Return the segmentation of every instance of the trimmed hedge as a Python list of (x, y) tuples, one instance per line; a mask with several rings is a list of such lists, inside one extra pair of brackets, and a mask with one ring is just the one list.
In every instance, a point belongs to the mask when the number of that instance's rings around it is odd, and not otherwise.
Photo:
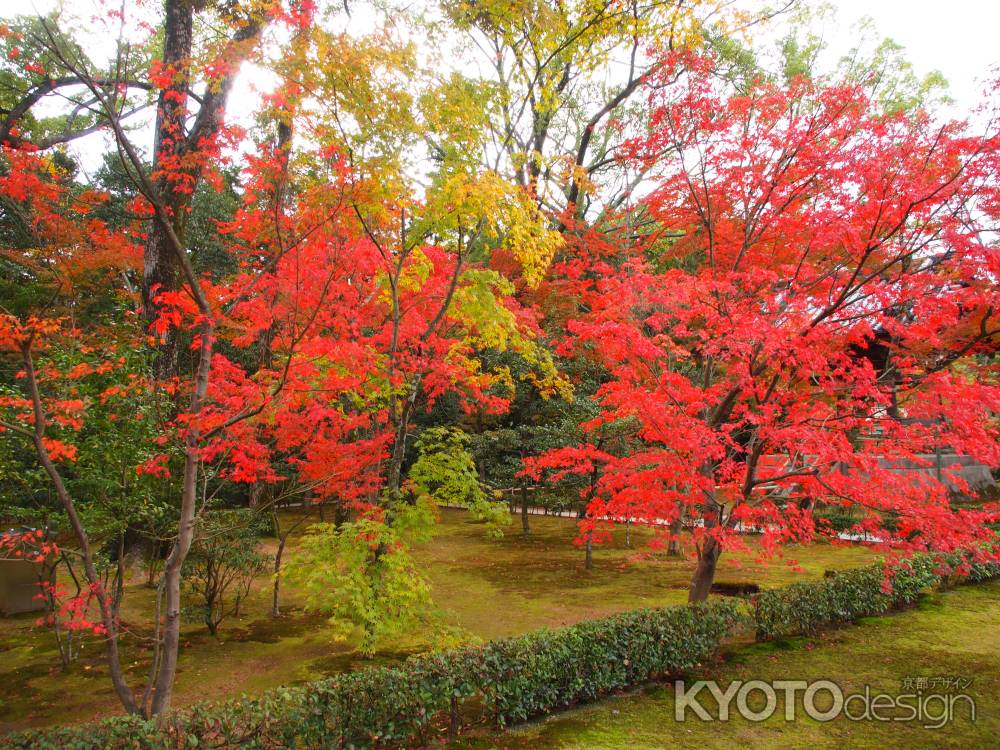
[(257, 750), (276, 748), (359, 748), (400, 746), (423, 740), (431, 730), (456, 729), (460, 723), (488, 721), (500, 726), (660, 677), (688, 670), (712, 654), (743, 617), (739, 602), (720, 601), (696, 605), (637, 610), (552, 631), (542, 631), (472, 647), (412, 658), (399, 667), (371, 668), (298, 687), (273, 690), (258, 698), (246, 698), (219, 704), (201, 704), (175, 714), (162, 723), (130, 717), (117, 717), (77, 728), (30, 731), (0, 739), (0, 747), (22, 750), (177, 750), (184, 748), (215, 748)]
[(914, 602), (925, 589), (940, 584), (956, 566), (965, 569), (971, 582), (1000, 578), (999, 563), (975, 563), (958, 554), (946, 556), (916, 555), (886, 570), (882, 564), (841, 572), (819, 582), (800, 583), (752, 596), (747, 610), (743, 600), (731, 599), (700, 604), (631, 611), (553, 631), (540, 631), (472, 647), (414, 657), (397, 667), (374, 668), (340, 675), (299, 687), (275, 689), (255, 698), (243, 698), (217, 704), (201, 703), (157, 721), (122, 716), (79, 727), (28, 731), (0, 738), (0, 748), (12, 750), (175, 750), (205, 748), (224, 750), (276, 750), (280, 748), (384, 748), (424, 744), (433, 735), (456, 732), (462, 724), (487, 722), (502, 726), (658, 678), (687, 671), (716, 652), (723, 639), (749, 625), (761, 640), (797, 633), (811, 633), (824, 626), (849, 622)]
[(974, 563), (969, 556), (959, 553), (943, 555), (918, 553), (887, 568), (882, 563), (835, 573), (822, 581), (792, 584), (784, 588), (765, 591), (752, 597), (750, 617), (758, 642), (788, 635), (814, 633), (821, 627), (852, 622), (867, 616), (877, 616), (890, 610), (914, 603), (924, 590), (943, 584), (954, 569), (967, 569), (963, 580), (978, 582), (1000, 578), (1000, 563)]
[(741, 607), (734, 601), (719, 601), (696, 605), (632, 611), (550, 632), (542, 631), (519, 637), (492, 642), (481, 651), (484, 681), (476, 686), (493, 710), (493, 719), (500, 725), (524, 720), (562, 706), (593, 700), (602, 695), (656, 678), (689, 670), (716, 651), (720, 643), (742, 619)]

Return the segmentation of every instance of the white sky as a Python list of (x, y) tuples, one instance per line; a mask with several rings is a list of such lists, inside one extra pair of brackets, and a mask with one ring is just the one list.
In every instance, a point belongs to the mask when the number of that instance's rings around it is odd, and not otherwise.
[[(825, 0), (838, 10), (838, 28), (829, 30), (829, 38), (836, 52), (845, 52), (853, 45), (849, 26), (865, 16), (872, 17), (879, 33), (905, 46), (907, 56), (922, 74), (937, 69), (945, 74), (952, 86), (954, 96), (964, 106), (976, 103), (981, 88), (974, 81), (1000, 60), (1000, 48), (996, 41), (1000, 23), (1000, 3), (996, 0), (845, 0)], [(56, 5), (55, 0), (20, 0), (0, 3), (0, 18), (31, 11), (47, 11)], [(88, 10), (94, 6), (93, 0), (65, 0), (65, 6), (72, 9)], [(328, 2), (340, 4), (342, 0), (320, 0), (321, 4)]]
[(857, 0), (831, 0), (831, 4), (838, 9), (839, 29), (831, 29), (829, 39), (837, 52), (850, 49), (852, 39), (847, 27), (864, 16), (872, 18), (879, 33), (904, 46), (906, 55), (920, 75), (939, 69), (948, 80), (957, 108), (968, 111), (980, 102), (984, 80), (989, 78), (989, 70), (1000, 62), (1000, 47), (997, 43), (997, 34), (1000, 29), (1000, 2), (995, 0)]
[[(850, 51), (858, 42), (855, 24), (864, 17), (871, 17), (878, 35), (890, 38), (905, 48), (905, 57), (911, 61), (919, 76), (938, 69), (949, 82), (951, 95), (955, 100), (955, 115), (960, 116), (975, 108), (981, 98), (984, 82), (990, 78), (990, 70), (1000, 63), (1000, 48), (995, 41), (1000, 24), (1000, 0), (889, 0), (827, 0), (836, 10), (837, 21), (822, 30), (830, 48), (827, 54), (836, 58)], [(267, 85), (258, 72), (238, 81), (229, 114), (239, 119), (240, 111), (252, 107), (254, 83)], [(57, 0), (0, 0), (0, 19), (19, 13), (47, 12), (57, 4)], [(63, 6), (83, 18), (94, 12), (96, 0), (63, 0)], [(155, 8), (161, 0), (124, 0), (128, 3), (139, 3), (148, 8)], [(320, 4), (335, 3), (339, 8), (343, 0), (319, 0)], [(754, 6), (757, 0), (749, 0), (745, 5)], [(769, 0), (769, 4), (777, 5), (781, 0)]]

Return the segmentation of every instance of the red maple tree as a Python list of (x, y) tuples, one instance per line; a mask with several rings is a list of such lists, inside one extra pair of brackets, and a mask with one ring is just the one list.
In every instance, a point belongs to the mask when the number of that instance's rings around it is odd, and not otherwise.
[[(307, 166), (288, 195), (291, 122), (310, 127), (308, 112), (296, 117), (296, 82), (287, 79), (268, 100), (284, 127), (276, 140), (251, 144), (216, 111), (194, 141), (177, 144), (183, 116), (160, 102), (157, 156), (150, 171), (139, 157), (110, 94), (81, 71), (76, 85), (90, 87), (137, 191), (123, 226), (116, 227), (90, 214), (109, 197), (60, 174), (50, 153), (20, 139), (3, 143), (0, 195), (27, 217), (35, 243), (7, 251), (7, 258), (52, 294), (34, 299), (30, 310), (0, 314), (0, 353), (20, 363), (16, 395), (0, 398), (0, 432), (30, 440), (66, 514), (87, 578), (86, 593), (66, 603), (105, 638), (108, 665), (117, 694), (126, 710), (151, 716), (169, 710), (180, 642), (182, 566), (192, 544), (195, 523), (206, 507), (199, 488), (208, 466), (221, 481), (259, 486), (281, 481), (290, 466), (311, 501), (330, 501), (381, 521), (400, 496), (403, 457), (414, 411), (448, 393), (466, 408), (503, 409), (505, 400), (490, 391), (495, 377), (475, 365), (476, 340), (498, 325), (488, 313), (495, 308), (509, 316), (505, 336), (529, 323), (499, 274), (470, 259), (470, 243), (479, 240), (485, 222), (473, 218), (453, 233), (422, 216), (421, 202), (408, 196), (383, 196), (374, 177), (358, 178), (327, 133), (305, 132), (295, 154)], [(114, 408), (121, 385), (84, 399), (76, 396), (74, 383), (118, 364), (122, 351), (153, 351), (154, 366), (127, 387), (160, 395), (167, 407), (149, 441), (152, 455), (135, 470), (160, 480), (176, 494), (177, 513), (154, 622), (152, 673), (138, 692), (126, 683), (119, 643), (123, 630), (113, 599), (97, 570), (95, 545), (65, 478), (78, 454), (73, 438), (95, 411)], [(221, 184), (220, 168), (232, 167), (237, 154), (244, 165), (239, 178), (242, 202), (232, 220), (217, 224), (223, 258), (206, 272), (199, 272), (181, 230), (197, 183)], [(106, 362), (98, 368), (65, 368), (48, 356), (53, 347), (91, 352)], [(309, 22), (300, 3), (269, 9), (265, 21), (296, 32)], [(123, 314), (96, 319), (77, 314), (91, 296), (114, 300)], [(154, 61), (150, 85), (172, 103), (177, 76)], [(231, 87), (233, 49), (226, 47), (210, 71)], [(145, 267), (144, 284), (132, 283)]]
[(1000, 405), (995, 356), (1000, 338), (1000, 255), (990, 231), (997, 217), (999, 132), (992, 112), (979, 113), (988, 125), (978, 134), (969, 123), (940, 121), (926, 111), (889, 111), (870, 98), (863, 83), (823, 83), (800, 78), (785, 86), (761, 82), (738, 94), (712, 76), (713, 60), (678, 53), (654, 82), (649, 136), (631, 144), (625, 158), (650, 171), (649, 190), (622, 222), (639, 240), (584, 234), (554, 270), (549, 294), (577, 305), (564, 319), (563, 355), (590, 357), (607, 370), (607, 382), (600, 388), (601, 416), (585, 428), (626, 419), (634, 424), (640, 448), (620, 458), (590, 450), (540, 456), (533, 469), (566, 468), (576, 460), (603, 462), (600, 489), (589, 505), (588, 530), (601, 519), (635, 519), (664, 526), (682, 520), (692, 528), (697, 565), (689, 591), (692, 602), (707, 598), (722, 549), (742, 545), (739, 531), (761, 531), (764, 547), (838, 534), (816, 514), (817, 505), (854, 514), (847, 536), (868, 539), (893, 550), (967, 548), (991, 537), (997, 508), (951, 503), (950, 491), (970, 489), (945, 455), (934, 471), (928, 453), (962, 454), (991, 467), (1000, 463), (997, 415)]

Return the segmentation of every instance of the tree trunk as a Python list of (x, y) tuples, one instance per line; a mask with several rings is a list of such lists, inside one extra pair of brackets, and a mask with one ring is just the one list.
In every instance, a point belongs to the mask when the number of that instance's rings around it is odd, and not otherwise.
[(119, 613), (124, 591), (124, 582), (126, 573), (125, 564), (125, 532), (121, 531), (119, 535), (116, 553), (117, 554), (115, 583), (112, 601), (112, 607), (114, 615), (117, 619)]
[(526, 484), (522, 483), (520, 490), (521, 494), (521, 514), (522, 532), (525, 537), (531, 534), (529, 519), (529, 495)]
[(46, 414), (42, 403), (29, 342), (22, 345), (24, 370), (30, 394), (34, 419), (34, 431), (30, 434), (39, 460), (53, 485), (57, 496), (66, 513), (79, 546), (87, 581), (96, 596), (101, 618), (101, 623), (105, 631), (104, 645), (110, 674), (115, 691), (127, 713), (135, 713), (139, 711), (135, 698), (127, 684), (121, 662), (118, 639), (119, 624), (107, 592), (97, 571), (89, 538), (72, 498), (63, 481), (62, 476), (52, 459), (45, 444)]
[(699, 550), (696, 568), (690, 583), (688, 601), (692, 603), (704, 601), (708, 598), (714, 580), (717, 564), (722, 548), (714, 536), (707, 536)]
[[(151, 713), (159, 714), (169, 710), (177, 668), (181, 622), (181, 571), (194, 537), (195, 517), (197, 494), (197, 482), (200, 465), (199, 435), (192, 427), (185, 438), (185, 458), (178, 535), (164, 565), (164, 579), (165, 607), (162, 646), (162, 659), (156, 680)], [(211, 322), (205, 322), (200, 331), (201, 343), (194, 391), (189, 409), (192, 414), (199, 413), (207, 391), (211, 365), (214, 331)]]
[(702, 516), (704, 520), (704, 529), (708, 534), (697, 548), (698, 556), (696, 567), (689, 586), (689, 603), (705, 601), (708, 597), (714, 579), (717, 562), (722, 550), (721, 545), (710, 532), (723, 522), (723, 509), (716, 500), (715, 477), (716, 463), (707, 462), (701, 465), (699, 471), (711, 483), (705, 493), (705, 501), (702, 507)]
[[(188, 0), (166, 0), (162, 65), (175, 71), (171, 86), (161, 90), (158, 98), (153, 151), (152, 173), (156, 188), (170, 213), (176, 236), (182, 238), (192, 194), (174, 190), (162, 171), (162, 164), (180, 156), (185, 144), (188, 93), (192, 51), (194, 4)], [(159, 292), (178, 290), (180, 277), (180, 261), (164, 227), (155, 219), (150, 222), (144, 253), (144, 267), (142, 289), (143, 312), (148, 324), (160, 315), (155, 299)], [(178, 372), (178, 351), (177, 332), (172, 327), (160, 340), (153, 368), (155, 378), (168, 379)]]
[(279, 602), (281, 577), (280, 576), (283, 552), (287, 538), (287, 534), (280, 538), (276, 552), (274, 562), (274, 580), (272, 594), (272, 599), (271, 616), (276, 617), (280, 616)]
[(160, 540), (151, 535), (147, 538), (148, 544), (146, 560), (147, 564), (147, 578), (146, 585), (150, 588), (157, 588), (157, 578), (160, 571), (162, 544)]
[[(272, 509), (273, 523), (278, 544), (275, 556), (273, 569), (274, 573), (274, 581), (272, 591), (272, 600), (271, 617), (280, 617), (280, 609), (279, 604), (280, 598), (281, 568), (283, 557), (283, 552), (290, 534), (303, 523), (311, 514), (311, 508), (304, 505), (305, 510), (298, 519), (282, 532), (280, 524), (280, 519), (276, 511)], [(324, 505), (320, 502), (318, 509), (321, 522), (323, 521), (323, 509)]]
[(265, 487), (265, 482), (256, 481), (251, 484), (248, 501), (249, 501), (249, 509), (255, 509), (260, 506)]
[(406, 441), (410, 418), (421, 387), (422, 376), (418, 374), (411, 385), (409, 392), (393, 422), (393, 427), (395, 438), (392, 448), (387, 473), (386, 489), (391, 503), (399, 498), (401, 484), (403, 463), (405, 459)]
[(670, 538), (668, 544), (667, 554), (670, 556), (681, 556), (681, 549), (679, 537), (683, 527), (683, 516), (679, 513), (678, 517), (672, 521), (669, 528)]
[[(589, 506), (596, 496), (599, 471), (596, 462), (590, 474), (590, 487), (587, 502), (579, 511), (578, 517), (582, 519), (587, 517), (589, 510)], [(587, 531), (585, 543), (585, 569), (589, 571), (593, 569), (593, 529), (592, 527)], [(597, 445), (600, 446), (600, 440)]]
[[(206, 142), (210, 142), (222, 127), (225, 108), (241, 61), (251, 47), (245, 43), (259, 38), (264, 19), (254, 19), (236, 29), (231, 40), (235, 53), (229, 61), (231, 69), (203, 94), (197, 116), (189, 132), (185, 126), (189, 85), (194, 3), (189, 0), (166, 0), (166, 28), (164, 42), (164, 64), (173, 64), (177, 72), (170, 88), (161, 92), (156, 131), (153, 178), (158, 183), (145, 187), (154, 200), (156, 215), (145, 250), (143, 297), (146, 316), (157, 313), (147, 305), (158, 273), (168, 280), (182, 270), (203, 320), (198, 332), (200, 340), (193, 390), (187, 412), (194, 417), (200, 413), (207, 391), (214, 345), (214, 318), (211, 306), (198, 281), (184, 245), (184, 226), (193, 191), (177, 191), (157, 169), (157, 160), (199, 149)], [(162, 629), (161, 655), (149, 714), (160, 714), (170, 709), (177, 667), (181, 622), (181, 570), (193, 542), (197, 497), (197, 482), (200, 469), (200, 436), (196, 428), (190, 427), (184, 439), (185, 459), (177, 536), (164, 564), (164, 613)], [(158, 354), (159, 362), (154, 364), (154, 376), (173, 376), (178, 368), (175, 341)], [(116, 137), (137, 170), (142, 168), (120, 125), (116, 125)], [(195, 186), (201, 177), (198, 166), (186, 172)]]

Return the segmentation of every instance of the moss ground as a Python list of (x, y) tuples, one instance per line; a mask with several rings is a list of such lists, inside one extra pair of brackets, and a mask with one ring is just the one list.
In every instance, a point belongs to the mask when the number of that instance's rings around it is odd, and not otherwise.
[[(543, 627), (555, 627), (627, 609), (684, 602), (692, 562), (648, 552), (648, 533), (635, 529), (631, 547), (625, 547), (623, 530), (616, 531), (611, 541), (596, 550), (594, 570), (584, 571), (582, 550), (572, 544), (577, 528), (571, 519), (532, 516), (532, 535), (522, 538), (518, 524), (511, 526), (501, 541), (486, 539), (484, 528), (459, 511), (443, 511), (438, 535), (415, 551), (419, 563), (430, 581), (438, 616), (425, 630), (402, 642), (384, 644), (374, 662), (388, 662), (428, 647), (443, 629), (455, 630), (468, 639), (490, 639)], [(260, 691), (281, 684), (293, 684), (373, 663), (359, 657), (352, 642), (336, 642), (324, 617), (304, 612), (294, 590), (285, 591), (282, 618), (269, 617), (270, 581), (266, 575), (257, 581), (240, 619), (225, 620), (216, 639), (200, 623), (190, 622), (184, 629), (175, 705)], [(0, 730), (83, 721), (118, 712), (118, 704), (102, 662), (102, 648), (96, 640), (86, 640), (80, 659), (66, 671), (61, 670), (52, 632), (35, 626), (34, 614), (0, 620)], [(762, 563), (754, 551), (724, 555), (716, 580), (778, 587), (794, 580), (822, 577), (824, 570), (858, 566), (873, 559), (869, 549), (815, 545), (785, 550), (785, 559)], [(130, 675), (138, 685), (148, 670), (148, 651), (140, 637), (148, 631), (153, 591), (145, 586), (138, 570), (124, 598), (123, 619), (136, 636), (125, 638), (124, 647)], [(274, 540), (264, 540), (264, 547), (274, 548)]]
[[(812, 638), (797, 638), (765, 644), (736, 644), (723, 654), (720, 663), (708, 665), (688, 678), (717, 679), (724, 690), (731, 680), (833, 680), (848, 694), (863, 691), (868, 684), (873, 692), (901, 693), (906, 678), (959, 676), (972, 682), (964, 691), (976, 701), (976, 721), (971, 721), (964, 703), (958, 708), (955, 720), (935, 730), (914, 722), (851, 721), (841, 717), (825, 724), (801, 716), (794, 721), (785, 722), (781, 692), (776, 713), (768, 720), (757, 723), (731, 715), (729, 722), (702, 722), (689, 715), (685, 722), (675, 721), (673, 687), (656, 686), (555, 715), (501, 734), (467, 738), (453, 746), (457, 750), (652, 750), (660, 748), (754, 748), (764, 750), (783, 748), (921, 750), (925, 748), (985, 749), (1000, 747), (1000, 641), (997, 636), (1000, 619), (1000, 581), (989, 584), (969, 586), (927, 596), (914, 609), (878, 618), (868, 618), (855, 626), (829, 631)], [(704, 698), (704, 706), (712, 706), (711, 698)]]

